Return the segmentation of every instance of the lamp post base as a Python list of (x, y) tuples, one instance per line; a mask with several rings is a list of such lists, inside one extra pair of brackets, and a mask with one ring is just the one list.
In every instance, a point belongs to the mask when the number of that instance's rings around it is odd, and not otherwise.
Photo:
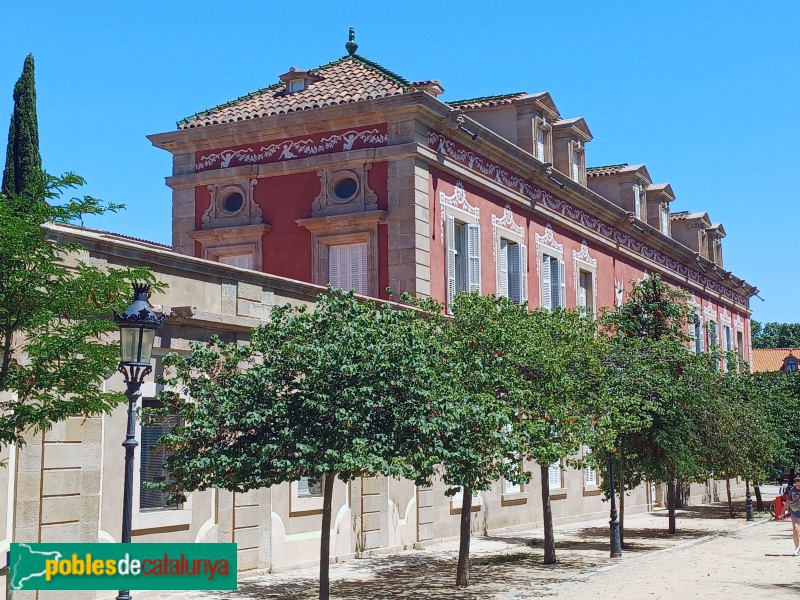
[(123, 591), (121, 590), (117, 596), (115, 600), (132, 600), (132, 596), (130, 595), (130, 591)]

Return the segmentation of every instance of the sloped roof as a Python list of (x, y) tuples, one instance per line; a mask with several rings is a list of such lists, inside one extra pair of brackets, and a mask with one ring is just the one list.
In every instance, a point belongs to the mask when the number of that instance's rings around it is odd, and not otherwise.
[(305, 90), (288, 94), (285, 83), (280, 82), (183, 119), (177, 123), (178, 129), (186, 129), (288, 113), (329, 106), (398, 95), (413, 87), (412, 83), (382, 66), (354, 53), (308, 72), (318, 77), (320, 81), (310, 82)]
[(680, 212), (675, 212), (671, 213), (671, 220), (675, 221), (699, 219), (704, 218), (710, 222), (707, 212), (697, 212), (684, 211)]
[(785, 359), (792, 355), (797, 358), (800, 364), (800, 348), (777, 348), (775, 349), (753, 349), (751, 367), (753, 372), (777, 372), (783, 367)]
[(628, 163), (620, 163), (622, 164), (591, 167), (586, 168), (588, 178), (589, 177), (598, 177), (612, 175), (621, 172), (626, 167), (628, 167)]
[(501, 94), (447, 102), (448, 105), (464, 109), (476, 109), (511, 104), (514, 100), (528, 96), (526, 92), (517, 92), (515, 93)]

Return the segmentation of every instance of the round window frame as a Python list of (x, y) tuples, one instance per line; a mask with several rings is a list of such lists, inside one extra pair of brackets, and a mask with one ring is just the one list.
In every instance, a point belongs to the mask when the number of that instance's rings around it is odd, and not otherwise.
[[(329, 179), (328, 186), (328, 195), (333, 202), (337, 204), (344, 204), (350, 202), (359, 196), (361, 189), (361, 182), (359, 176), (353, 171), (347, 170), (336, 173)], [(345, 198), (340, 197), (336, 194), (335, 189), (338, 184), (347, 179), (352, 179), (355, 183), (355, 189), (352, 195)]]
[[(247, 202), (246, 194), (244, 192), (239, 186), (228, 186), (219, 191), (216, 198), (217, 212), (223, 217), (231, 217), (239, 215), (244, 209)], [(230, 211), (225, 208), (226, 201), (235, 194), (239, 194), (243, 200), (238, 210), (234, 211)]]

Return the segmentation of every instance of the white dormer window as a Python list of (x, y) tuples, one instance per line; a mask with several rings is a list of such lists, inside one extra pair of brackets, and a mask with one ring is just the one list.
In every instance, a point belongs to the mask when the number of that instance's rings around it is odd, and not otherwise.
[(537, 159), (543, 162), (547, 162), (547, 149), (549, 145), (549, 127), (545, 119), (543, 118), (540, 120), (536, 118), (535, 133), (534, 155)]
[(637, 219), (641, 219), (642, 211), (643, 198), (644, 192), (641, 186), (637, 185), (633, 187), (634, 195), (634, 215)]
[(573, 144), (571, 168), (571, 178), (579, 184), (582, 180), (583, 154), (583, 150), (580, 142), (576, 142)]
[(669, 210), (668, 206), (665, 202), (661, 207), (661, 232), (665, 235), (669, 236), (669, 229), (670, 221)]
[(305, 80), (301, 79), (294, 79), (289, 81), (288, 86), (288, 92), (293, 93), (303, 91), (306, 87)]

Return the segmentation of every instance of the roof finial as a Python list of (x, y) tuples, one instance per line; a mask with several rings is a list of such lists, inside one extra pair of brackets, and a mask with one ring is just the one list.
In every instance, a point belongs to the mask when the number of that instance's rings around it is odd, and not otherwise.
[(351, 56), (355, 54), (358, 47), (358, 45), (355, 41), (355, 31), (354, 27), (349, 27), (349, 39), (345, 46), (346, 46), (346, 49)]

